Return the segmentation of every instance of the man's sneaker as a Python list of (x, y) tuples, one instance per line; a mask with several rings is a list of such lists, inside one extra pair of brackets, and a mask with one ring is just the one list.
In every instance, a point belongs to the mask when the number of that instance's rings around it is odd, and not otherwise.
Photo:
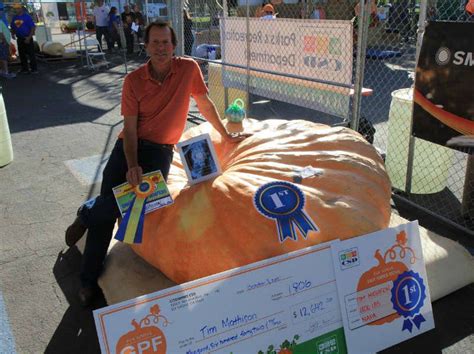
[(39, 74), (39, 71), (37, 70), (33, 70), (32, 69), (31, 74)]
[(65, 235), (65, 241), (67, 245), (67, 246), (71, 247), (75, 245), (82, 237), (86, 231), (87, 230), (87, 226), (83, 223), (79, 216), (77, 216), (73, 223), (67, 228)]
[(31, 72), (28, 70), (23, 70), (23, 69), (19, 71), (18, 74), (28, 74)]

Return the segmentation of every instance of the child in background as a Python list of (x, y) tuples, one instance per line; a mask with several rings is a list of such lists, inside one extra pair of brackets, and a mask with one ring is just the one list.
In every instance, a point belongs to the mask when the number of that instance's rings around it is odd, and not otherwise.
[(109, 52), (113, 52), (112, 51), (115, 45), (116, 42), (120, 50), (122, 48), (120, 39), (119, 30), (120, 22), (121, 20), (119, 15), (117, 15), (117, 8), (113, 6), (112, 6), (108, 15), (108, 23), (109, 37), (110, 37), (108, 45)]
[(10, 32), (8, 28), (3, 21), (0, 20), (0, 75), (8, 79), (16, 77), (16, 74), (12, 73), (9, 73), (8, 68), (8, 60), (10, 52), (10, 48), (11, 36)]

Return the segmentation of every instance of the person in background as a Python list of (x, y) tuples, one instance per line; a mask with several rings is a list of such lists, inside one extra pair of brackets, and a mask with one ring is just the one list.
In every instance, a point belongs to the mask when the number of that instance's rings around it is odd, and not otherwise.
[(98, 0), (96, 5), (93, 9), (93, 14), (95, 22), (96, 37), (98, 42), (100, 46), (99, 50), (102, 50), (102, 37), (104, 37), (107, 44), (111, 43), (110, 42), (108, 28), (108, 15), (110, 11), (109, 7), (104, 4), (104, 0)]
[[(374, 27), (378, 24), (377, 7), (376, 0), (371, 0), (370, 9), (370, 16), (369, 27)], [(354, 11), (357, 18), (359, 18), (360, 14), (360, 2), (358, 2), (354, 8)]]
[(126, 42), (127, 54), (133, 54), (134, 48), (134, 40), (132, 28), (132, 23), (136, 22), (135, 21), (135, 14), (130, 10), (130, 6), (128, 5), (124, 5), (124, 12), (121, 14)]
[(142, 40), (143, 35), (143, 31), (145, 24), (145, 18), (143, 14), (140, 10), (139, 6), (136, 3), (133, 8), (133, 12), (135, 15), (135, 22), (139, 27), (138, 26), (138, 31), (136, 32), (137, 36), (137, 39), (140, 43)]
[(273, 5), (269, 4), (267, 4), (263, 6), (260, 13), (260, 18), (265, 19), (275, 19), (276, 17), (275, 11)]
[(108, 22), (109, 38), (108, 49), (111, 53), (115, 45), (116, 42), (120, 50), (122, 48), (121, 44), (119, 31), (120, 21), (121, 21), (120, 17), (117, 13), (117, 9), (114, 5), (110, 10), (108, 17)]
[(192, 32), (192, 28), (193, 24), (191, 17), (187, 9), (183, 9), (183, 15), (184, 47), (184, 51), (185, 55), (187, 55), (191, 56), (192, 54), (192, 49), (194, 41), (194, 36)]
[(4, 5), (2, 1), (0, 4), (0, 20), (4, 22), (4, 23), (7, 27), (8, 29), (8, 22), (4, 9)]
[(8, 79), (16, 77), (15, 73), (10, 73), (8, 70), (9, 49), (10, 48), (11, 36), (10, 32), (6, 24), (2, 21), (0, 21), (0, 75)]
[(17, 13), (13, 17), (10, 25), (11, 29), (12, 38), (17, 40), (18, 49), (22, 68), (20, 73), (30, 73), (29, 66), (31, 69), (31, 73), (36, 74), (38, 73), (34, 47), (33, 36), (34, 36), (36, 27), (31, 17), (25, 10), (21, 4), (15, 3), (13, 7)]
[(310, 19), (315, 19), (319, 20), (326, 19), (326, 13), (324, 7), (323, 7), (320, 5), (316, 5), (315, 9), (313, 11), (310, 16)]

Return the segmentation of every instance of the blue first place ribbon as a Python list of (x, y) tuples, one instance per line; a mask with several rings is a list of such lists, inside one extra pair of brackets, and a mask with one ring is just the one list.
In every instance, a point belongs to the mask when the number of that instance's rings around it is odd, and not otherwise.
[(411, 333), (413, 329), (413, 323), (419, 330), (422, 323), (426, 321), (422, 314), (419, 313), (424, 303), (426, 296), (426, 288), (420, 275), (410, 270), (400, 274), (394, 282), (391, 291), (391, 300), (393, 307), (397, 313), (405, 318), (402, 328), (402, 331), (407, 330)]
[(294, 227), (295, 225), (306, 240), (309, 231), (320, 231), (316, 225), (303, 209), (305, 202), (304, 194), (299, 187), (291, 183), (283, 181), (275, 181), (263, 185), (259, 188), (254, 196), (254, 204), (259, 213), (270, 219), (276, 220), (278, 234), (280, 242), (284, 242), (288, 238), (297, 241), (297, 235)]
[(125, 243), (132, 244), (141, 243), (142, 239), (143, 227), (145, 211), (146, 199), (154, 192), (156, 187), (153, 181), (149, 180), (144, 180), (134, 189), (135, 197), (127, 210), (115, 236), (116, 239)]

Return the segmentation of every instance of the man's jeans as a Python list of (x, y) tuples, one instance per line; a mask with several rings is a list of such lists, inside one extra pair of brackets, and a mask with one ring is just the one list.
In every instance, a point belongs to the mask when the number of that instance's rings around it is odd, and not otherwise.
[[(78, 214), (81, 219), (88, 228), (88, 232), (85, 249), (83, 256), (80, 276), (83, 287), (95, 287), (97, 284), (97, 280), (103, 268), (103, 264), (112, 235), (116, 220), (120, 215), (118, 207), (113, 194), (112, 188), (118, 186), (126, 181), (127, 164), (123, 149), (123, 139), (118, 139), (114, 147), (103, 173), (103, 179), (99, 196), (85, 203), (79, 210)], [(165, 145), (155, 144), (147, 141), (139, 140), (138, 145), (138, 163), (142, 168), (144, 173), (160, 170), (166, 180), (168, 175), (173, 155), (173, 151), (171, 145)]]
[(97, 40), (99, 43), (101, 48), (98, 48), (99, 50), (104, 51), (104, 48), (102, 42), (102, 36), (104, 37), (109, 50), (110, 38), (108, 27), (96, 26), (96, 36)]

